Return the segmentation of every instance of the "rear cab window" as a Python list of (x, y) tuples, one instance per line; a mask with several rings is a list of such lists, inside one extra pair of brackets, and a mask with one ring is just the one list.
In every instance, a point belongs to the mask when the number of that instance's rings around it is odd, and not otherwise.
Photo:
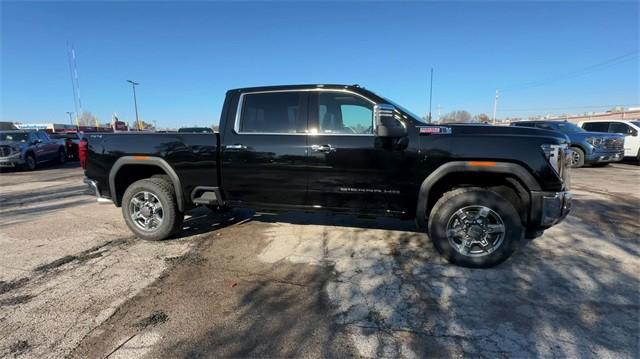
[(587, 131), (596, 132), (608, 132), (609, 128), (609, 122), (590, 122), (582, 124), (582, 128)]
[(242, 95), (239, 121), (236, 121), (236, 132), (240, 134), (304, 134), (307, 130), (306, 101), (307, 97), (304, 92), (296, 91), (288, 91), (286, 92), (247, 93)]

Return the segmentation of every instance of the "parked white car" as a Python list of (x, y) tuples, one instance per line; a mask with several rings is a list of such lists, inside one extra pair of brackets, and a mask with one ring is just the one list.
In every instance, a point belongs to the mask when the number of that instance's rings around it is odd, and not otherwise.
[(577, 125), (588, 131), (602, 132), (617, 133), (625, 135), (624, 146), (625, 151), (624, 156), (627, 157), (634, 157), (640, 162), (640, 122), (639, 118), (634, 120), (588, 120), (579, 122)]

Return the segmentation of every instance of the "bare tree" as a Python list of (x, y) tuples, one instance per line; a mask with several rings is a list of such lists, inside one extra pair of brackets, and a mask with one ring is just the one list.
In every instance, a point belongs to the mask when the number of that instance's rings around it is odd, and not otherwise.
[(78, 120), (79, 125), (84, 126), (95, 126), (98, 122), (98, 120), (96, 116), (94, 116), (91, 112), (87, 111), (83, 111)]
[(457, 110), (444, 114), (441, 118), (440, 123), (457, 123), (455, 122), (461, 123), (470, 122), (472, 118), (471, 114), (467, 111), (463, 110)]
[(489, 116), (483, 113), (481, 114), (480, 114), (473, 116), (472, 121), (472, 122), (485, 123), (489, 123), (490, 121), (490, 120)]

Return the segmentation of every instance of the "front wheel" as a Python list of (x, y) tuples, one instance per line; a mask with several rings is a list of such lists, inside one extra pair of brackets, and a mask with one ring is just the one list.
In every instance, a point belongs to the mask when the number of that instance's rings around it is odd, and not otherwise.
[(58, 152), (58, 156), (57, 161), (59, 164), (64, 164), (66, 161), (67, 157), (66, 153), (64, 149), (60, 149)]
[(433, 208), (429, 217), (428, 233), (437, 251), (450, 262), (461, 266), (485, 268), (494, 266), (506, 260), (515, 250), (524, 233), (524, 229), (517, 211), (509, 201), (493, 191), (477, 188), (462, 188), (445, 193), (437, 202)]
[(34, 154), (30, 153), (28, 155), (27, 153), (25, 160), (24, 169), (28, 171), (32, 171), (36, 169), (36, 159)]
[(571, 147), (570, 150), (571, 151), (570, 156), (570, 166), (573, 168), (579, 168), (583, 166), (584, 165), (585, 155), (583, 150), (577, 147)]
[(153, 178), (136, 181), (130, 185), (125, 192), (122, 201), (122, 211), (125, 221), (132, 232), (141, 239), (156, 241), (163, 240), (171, 236), (175, 231), (179, 230), (183, 219), (183, 214), (178, 211), (175, 196), (175, 191), (172, 185), (163, 179)]

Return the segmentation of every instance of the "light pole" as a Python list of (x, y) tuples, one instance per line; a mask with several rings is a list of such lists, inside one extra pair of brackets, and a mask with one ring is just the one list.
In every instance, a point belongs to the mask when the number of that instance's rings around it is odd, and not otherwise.
[(135, 87), (137, 85), (139, 85), (139, 83), (137, 83), (131, 80), (127, 80), (127, 82), (131, 83), (132, 85), (134, 99), (134, 103), (136, 119), (136, 126), (138, 130), (140, 130), (140, 126), (138, 118), (138, 114), (137, 103)]
[(497, 104), (499, 96), (499, 92), (500, 91), (496, 90), (494, 101), (493, 112), (493, 125), (496, 125), (496, 118)]
[(428, 123), (430, 124), (432, 121), (432, 115), (431, 111), (432, 105), (432, 98), (433, 80), (433, 68), (431, 68), (430, 86), (429, 99), (429, 108)]
[(67, 110), (66, 114), (69, 116), (70, 122), (70, 124), (73, 125), (72, 114), (74, 114), (74, 112), (68, 112)]

